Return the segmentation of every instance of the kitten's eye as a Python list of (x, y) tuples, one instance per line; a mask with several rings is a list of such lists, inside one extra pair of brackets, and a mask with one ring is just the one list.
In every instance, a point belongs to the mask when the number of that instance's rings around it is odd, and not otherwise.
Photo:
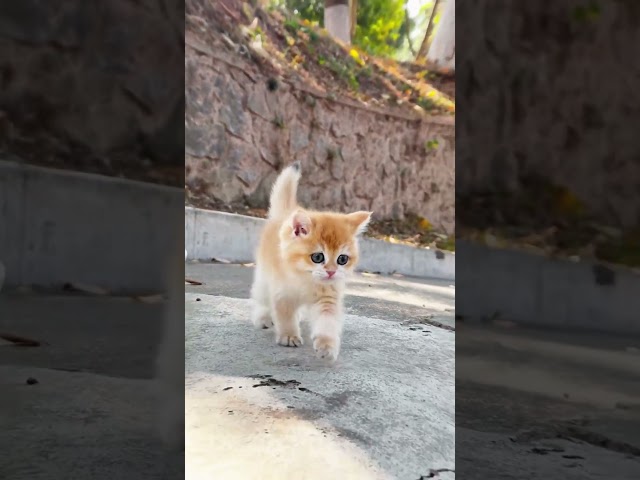
[(346, 255), (343, 254), (338, 256), (337, 261), (338, 265), (340, 265), (342, 266), (347, 264), (349, 259), (350, 258)]
[(318, 264), (324, 262), (324, 257), (323, 253), (317, 252), (319, 253), (314, 253), (311, 255), (311, 259), (314, 263)]

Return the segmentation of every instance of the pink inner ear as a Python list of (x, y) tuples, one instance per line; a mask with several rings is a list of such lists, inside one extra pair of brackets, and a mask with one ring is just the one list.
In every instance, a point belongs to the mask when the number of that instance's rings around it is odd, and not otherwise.
[(308, 235), (309, 231), (310, 223), (310, 219), (302, 212), (296, 212), (292, 218), (292, 222), (293, 232), (296, 237), (304, 236)]

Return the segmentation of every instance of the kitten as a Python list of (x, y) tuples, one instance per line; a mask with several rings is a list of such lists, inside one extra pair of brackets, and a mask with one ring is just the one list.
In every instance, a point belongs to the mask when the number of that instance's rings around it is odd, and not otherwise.
[(256, 254), (256, 268), (251, 293), (253, 302), (252, 319), (255, 326), (261, 328), (275, 327), (275, 338), (277, 343), (283, 346), (296, 347), (303, 344), (299, 326), (300, 314), (303, 309), (311, 322), (311, 338), (318, 357), (334, 361), (339, 354), (343, 319), (343, 301), (346, 279), (353, 271), (358, 261), (359, 255), (357, 236), (365, 231), (371, 217), (371, 212), (360, 211), (348, 214), (311, 211), (299, 207), (296, 200), (297, 188), (301, 174), (299, 161), (284, 169), (276, 181), (271, 194), (269, 214)]

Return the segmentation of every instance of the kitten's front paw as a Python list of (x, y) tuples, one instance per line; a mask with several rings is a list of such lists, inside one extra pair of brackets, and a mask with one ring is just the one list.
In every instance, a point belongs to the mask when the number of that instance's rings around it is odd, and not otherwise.
[(333, 361), (337, 359), (339, 352), (340, 345), (339, 344), (339, 340), (328, 336), (317, 336), (314, 340), (313, 344), (316, 354), (318, 358)]
[(297, 347), (303, 345), (303, 339), (298, 335), (285, 334), (281, 334), (277, 336), (276, 340), (279, 345), (284, 346), (293, 347)]

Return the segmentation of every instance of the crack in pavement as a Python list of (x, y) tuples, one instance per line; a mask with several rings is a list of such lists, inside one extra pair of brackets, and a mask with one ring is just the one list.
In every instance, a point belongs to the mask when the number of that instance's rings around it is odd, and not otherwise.
[[(520, 443), (550, 439), (561, 439), (570, 441), (575, 443), (582, 442), (587, 444), (614, 452), (640, 457), (640, 447), (622, 441), (618, 441), (596, 432), (591, 431), (574, 424), (569, 423), (555, 427), (551, 427), (526, 431), (518, 433), (515, 437), (510, 438), (511, 442)], [(532, 452), (544, 455), (551, 452), (561, 452), (565, 449), (555, 449), (533, 448)]]
[(420, 476), (418, 480), (425, 480), (429, 478), (438, 478), (440, 473), (450, 472), (451, 473), (455, 473), (455, 470), (451, 469), (443, 468), (439, 468), (441, 469), (430, 469), (428, 474)]
[(429, 325), (434, 327), (443, 329), (449, 331), (455, 332), (455, 326), (448, 325), (434, 319), (432, 315), (406, 320), (400, 323), (404, 326), (415, 325)]

